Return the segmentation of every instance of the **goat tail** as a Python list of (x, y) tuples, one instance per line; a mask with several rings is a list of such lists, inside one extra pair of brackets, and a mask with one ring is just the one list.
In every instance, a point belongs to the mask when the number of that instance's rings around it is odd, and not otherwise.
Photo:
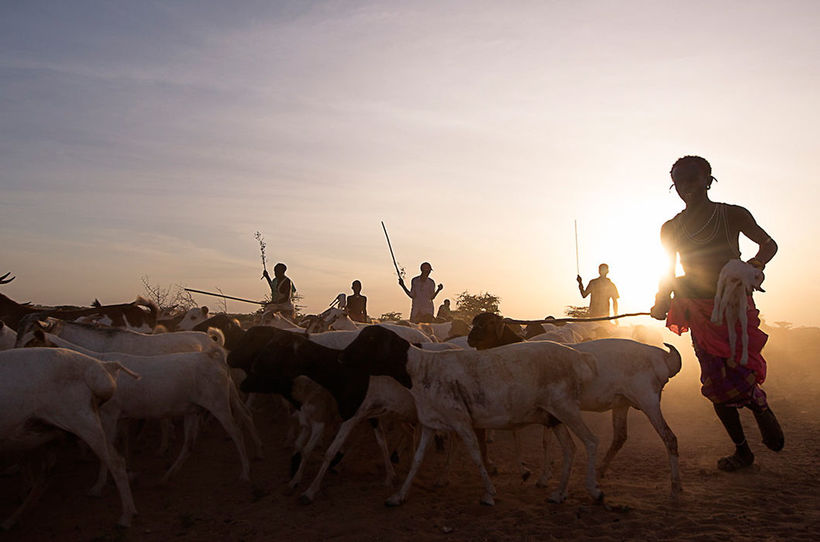
[(121, 371), (128, 375), (136, 380), (142, 379), (140, 375), (124, 366), (120, 362), (114, 361), (103, 361), (103, 365), (108, 372), (116, 379), (117, 375)]
[(682, 359), (678, 350), (672, 345), (668, 343), (663, 343), (670, 351), (665, 354), (665, 362), (668, 369), (668, 373), (667, 378), (671, 378), (678, 374), (682, 367)]

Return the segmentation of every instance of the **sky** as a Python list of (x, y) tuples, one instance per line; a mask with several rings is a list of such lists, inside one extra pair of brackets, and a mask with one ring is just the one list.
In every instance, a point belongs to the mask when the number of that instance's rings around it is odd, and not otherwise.
[[(620, 311), (648, 311), (664, 265), (659, 227), (684, 207), (670, 186), (669, 169), (678, 157), (694, 153), (710, 160), (716, 179), (710, 197), (746, 207), (781, 248), (766, 270), (765, 293), (755, 295), (765, 321), (820, 326), (820, 286), (805, 270), (820, 260), (816, 164), (820, 143), (820, 2), (711, 1), (311, 2), (49, 2), (8, 0), (0, 3), (0, 270), (18, 277), (0, 290), (13, 299), (49, 305), (127, 302), (143, 292), (143, 278), (158, 286), (181, 285), (256, 300), (267, 295), (255, 231), (265, 236), (268, 263), (285, 262), (307, 312), (320, 312), (355, 279), (361, 280), (371, 317), (394, 310), (408, 316), (410, 301), (399, 288), (380, 222), (386, 223), (399, 264), (412, 278), (423, 260), (433, 264), (432, 279), (445, 285), (435, 304), (464, 292), (499, 295), (503, 315), (526, 319), (562, 314), (565, 306), (582, 304), (576, 285), (575, 226), (577, 222), (579, 272), (588, 281), (605, 261), (621, 294)], [(230, 312), (252, 312), (253, 305), (229, 301)], [(741, 242), (744, 259), (754, 256), (756, 246)], [(217, 308), (217, 299), (198, 295), (197, 302)]]

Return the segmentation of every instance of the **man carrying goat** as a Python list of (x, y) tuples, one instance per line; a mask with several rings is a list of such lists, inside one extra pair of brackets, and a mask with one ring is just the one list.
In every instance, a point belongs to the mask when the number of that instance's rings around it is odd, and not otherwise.
[[(737, 351), (730, 347), (730, 331), (727, 325), (713, 323), (712, 316), (721, 271), (727, 263), (740, 257), (739, 234), (743, 234), (759, 246), (758, 253), (747, 263), (761, 271), (777, 252), (777, 244), (757, 223), (749, 211), (739, 206), (710, 201), (707, 192), (714, 180), (709, 162), (698, 156), (686, 156), (676, 161), (670, 172), (676, 192), (685, 204), (685, 209), (661, 227), (661, 240), (670, 256), (668, 274), (662, 281), (651, 313), (654, 318), (665, 321), (668, 328), (679, 334), (691, 329), (694, 349), (701, 367), (701, 393), (713, 402), (715, 411), (736, 447), (736, 453), (718, 460), (718, 469), (731, 472), (752, 465), (755, 457), (746, 440), (738, 412), (741, 407), (748, 407), (754, 414), (766, 447), (779, 452), (784, 446), (783, 432), (767, 402), (766, 394), (760, 387), (766, 377), (766, 362), (760, 353), (768, 337), (759, 328), (758, 313), (750, 294), (746, 300), (745, 313), (748, 326), (748, 342), (747, 363), (742, 363)], [(677, 254), (685, 273), (683, 277), (674, 277)]]

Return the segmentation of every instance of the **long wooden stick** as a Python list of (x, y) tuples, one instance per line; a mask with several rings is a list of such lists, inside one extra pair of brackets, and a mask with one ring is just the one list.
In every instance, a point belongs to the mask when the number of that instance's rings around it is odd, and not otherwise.
[(575, 241), (576, 263), (576, 275), (578, 276), (580, 275), (579, 268), (579, 258), (578, 237), (577, 220), (574, 220), (575, 236)]
[(583, 322), (602, 321), (618, 319), (626, 317), (643, 316), (647, 316), (651, 314), (648, 312), (638, 312), (636, 313), (627, 313), (618, 315), (602, 317), (582, 318), (564, 318), (554, 319), (532, 320), (519, 320), (507, 318), (504, 318), (504, 322), (514, 324), (525, 325), (534, 324), (553, 323), (576, 322)]
[(264, 301), (257, 301), (235, 297), (225, 295), (211, 292), (188, 288), (184, 288), (185, 291), (197, 293), (234, 300), (240, 301), (254, 304), (265, 305), (268, 303)]
[(393, 263), (399, 279), (402, 279), (401, 273), (397, 264), (392, 247), (385, 225), (383, 221), (381, 221), (381, 225), (382, 225), (387, 242), (390, 252)]

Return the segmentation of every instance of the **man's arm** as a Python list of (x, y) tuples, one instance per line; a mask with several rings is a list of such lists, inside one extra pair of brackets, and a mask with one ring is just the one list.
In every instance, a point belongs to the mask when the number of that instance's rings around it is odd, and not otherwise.
[[(400, 277), (398, 280), (399, 285), (401, 286), (406, 295), (412, 299), (415, 296), (410, 292), (412, 291), (408, 290), (404, 282), (403, 278)], [(412, 285), (412, 279), (411, 281), (411, 287)]]
[(756, 265), (762, 269), (775, 255), (778, 249), (776, 242), (758, 225), (749, 211), (743, 207), (737, 206), (732, 207), (733, 218), (738, 226), (739, 231), (752, 241), (758, 244), (759, 248), (757, 254), (749, 260), (749, 263)]
[(617, 290), (617, 288), (613, 282), (612, 284), (612, 297), (611, 295), (612, 300), (613, 314), (616, 315), (618, 314), (618, 304), (619, 294)]
[(673, 224), (669, 221), (663, 224), (660, 234), (662, 244), (668, 256), (668, 263), (666, 272), (662, 278), (659, 285), (659, 289), (655, 297), (655, 303), (650, 312), (652, 317), (659, 320), (664, 320), (671, 304), (671, 294), (673, 290), (677, 253), (677, 249), (675, 245), (673, 233)]
[(578, 283), (579, 291), (582, 297), (582, 298), (586, 298), (590, 293), (590, 286), (592, 282), (592, 279), (590, 282), (587, 286), (588, 287), (584, 288), (582, 279), (581, 278), (579, 274), (576, 278), (576, 279)]
[(444, 287), (443, 284), (440, 283), (435, 290), (433, 296), (432, 294), (431, 300), (435, 299), (435, 298), (438, 294), (443, 288)]

